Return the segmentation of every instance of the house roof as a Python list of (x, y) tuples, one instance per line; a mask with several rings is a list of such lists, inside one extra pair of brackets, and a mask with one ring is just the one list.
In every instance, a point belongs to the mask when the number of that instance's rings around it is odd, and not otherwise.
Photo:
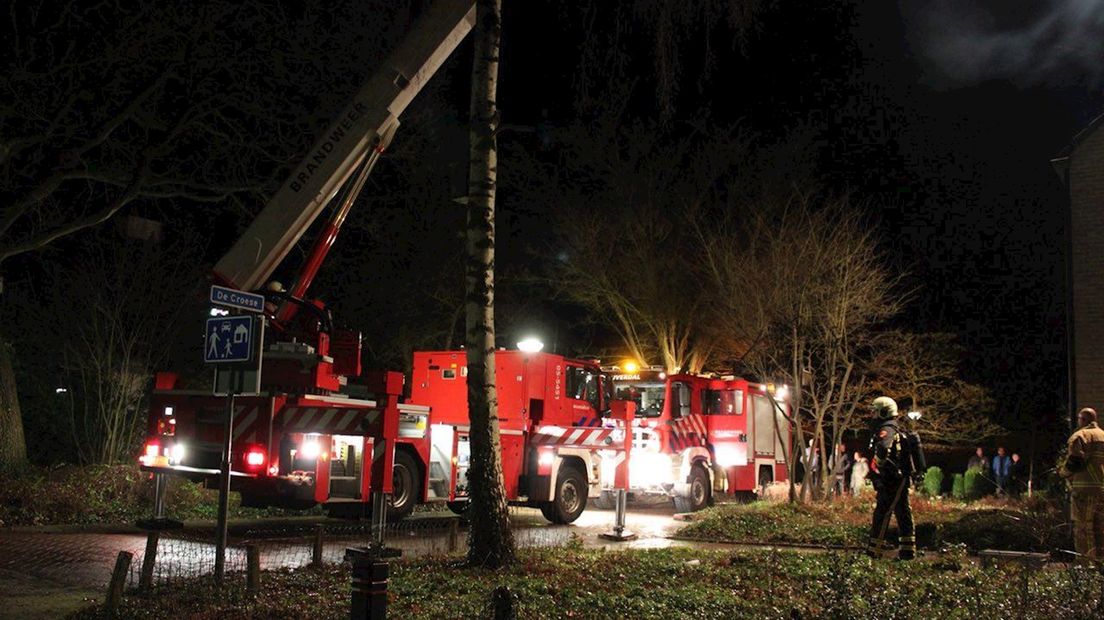
[(1067, 159), (1080, 144), (1104, 124), (1104, 113), (1094, 119), (1089, 124), (1076, 134), (1069, 144), (1052, 159), (1052, 163)]

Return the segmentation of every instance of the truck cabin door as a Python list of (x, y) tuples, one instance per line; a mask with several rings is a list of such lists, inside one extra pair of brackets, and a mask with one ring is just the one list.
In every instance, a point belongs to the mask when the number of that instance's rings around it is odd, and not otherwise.
[(600, 378), (600, 372), (580, 365), (568, 364), (565, 369), (566, 375), (566, 406), (570, 409), (566, 412), (572, 426), (590, 426), (599, 424), (600, 413), (602, 410)]
[(755, 488), (755, 468), (748, 465), (754, 461), (748, 446), (748, 416), (745, 410), (745, 399), (746, 391), (743, 387), (730, 384), (715, 384), (703, 390), (703, 411), (708, 431), (709, 445), (715, 463), (724, 470), (728, 485), (728, 492), (747, 491)]
[(748, 460), (747, 431), (747, 417), (744, 413), (744, 391), (726, 386), (711, 386), (702, 389), (703, 412), (707, 427), (710, 444), (713, 448), (717, 462), (721, 467), (741, 466), (746, 465)]

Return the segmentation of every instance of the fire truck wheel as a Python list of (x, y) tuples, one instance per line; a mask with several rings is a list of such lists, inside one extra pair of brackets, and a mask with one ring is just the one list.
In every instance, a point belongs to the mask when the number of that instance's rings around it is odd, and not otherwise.
[(465, 516), (469, 507), (469, 500), (459, 500), (457, 501), (448, 501), (447, 504), (448, 509), (455, 514), (461, 516)]
[(588, 490), (585, 475), (576, 467), (569, 465), (563, 465), (557, 478), (555, 498), (552, 502), (545, 503), (541, 507), (542, 514), (550, 521), (557, 524), (569, 524), (576, 520), (586, 507)]
[(685, 496), (677, 496), (673, 498), (676, 511), (681, 513), (698, 511), (706, 507), (709, 503), (711, 494), (708, 474), (701, 464), (696, 464), (692, 467), (689, 477), (689, 494)]
[(413, 458), (406, 451), (395, 451), (393, 474), (393, 490), (391, 498), (391, 504), (388, 510), (388, 519), (394, 521), (400, 521), (411, 514), (418, 499), (417, 489), (415, 484), (418, 468)]

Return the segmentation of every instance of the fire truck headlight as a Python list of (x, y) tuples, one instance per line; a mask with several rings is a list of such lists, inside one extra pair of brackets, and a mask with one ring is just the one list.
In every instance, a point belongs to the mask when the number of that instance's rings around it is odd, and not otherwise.
[(552, 451), (548, 450), (543, 450), (539, 452), (538, 461), (538, 465), (542, 467), (547, 467), (551, 466), (554, 460), (555, 455)]
[(149, 466), (153, 465), (160, 452), (160, 444), (155, 440), (150, 440), (145, 444), (143, 453), (139, 458), (139, 462), (145, 465)]
[(715, 453), (716, 462), (720, 467), (725, 468), (747, 464), (746, 451), (739, 451), (736, 446), (720, 444), (716, 446)]
[(180, 464), (186, 456), (186, 449), (183, 443), (175, 443), (172, 447), (170, 453), (170, 460), (175, 464)]
[(663, 454), (635, 452), (630, 455), (630, 479), (632, 487), (648, 487), (673, 482), (672, 464), (670, 456)]
[(321, 452), (321, 445), (317, 438), (312, 437), (308, 437), (302, 444), (297, 456), (302, 459), (307, 460), (312, 460), (317, 458)]

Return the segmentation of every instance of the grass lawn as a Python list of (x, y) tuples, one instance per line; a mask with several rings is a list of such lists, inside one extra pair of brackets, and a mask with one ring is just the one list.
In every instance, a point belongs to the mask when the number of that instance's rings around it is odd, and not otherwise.
[[(390, 618), (489, 618), (490, 592), (499, 585), (508, 585), (516, 597), (520, 618), (843, 618), (860, 617), (927, 618), (986, 618), (990, 617), (1079, 618), (1101, 617), (1103, 576), (1078, 569), (1050, 569), (1030, 576), (1030, 595), (1023, 597), (1017, 568), (984, 571), (952, 556), (936, 562), (873, 561), (856, 553), (809, 553), (769, 550), (726, 552), (678, 548), (658, 550), (608, 551), (563, 547), (523, 551), (516, 565), (501, 572), (455, 568), (456, 559), (438, 558), (394, 563), (390, 587)], [(149, 598), (130, 596), (117, 618), (346, 618), (349, 610), (349, 569), (341, 565), (322, 568), (263, 573), (261, 593), (248, 595), (239, 576), (218, 594), (207, 579), (184, 581), (162, 589)], [(81, 618), (108, 617), (101, 610), (89, 609), (75, 616)]]
[[(829, 503), (790, 504), (782, 502), (763, 502), (718, 506), (697, 514), (693, 521), (679, 531), (675, 537), (694, 540), (721, 542), (795, 543), (840, 546), (866, 546), (873, 509), (873, 495), (862, 498), (847, 498)], [(1022, 501), (990, 499), (967, 503), (948, 499), (935, 500), (914, 496), (911, 501), (919, 546), (938, 549), (946, 545), (963, 544), (974, 550), (989, 548), (1028, 551), (1046, 551), (1058, 548), (1071, 548), (1057, 503), (1042, 500)], [(896, 539), (895, 521), (890, 528), (887, 538)]]

